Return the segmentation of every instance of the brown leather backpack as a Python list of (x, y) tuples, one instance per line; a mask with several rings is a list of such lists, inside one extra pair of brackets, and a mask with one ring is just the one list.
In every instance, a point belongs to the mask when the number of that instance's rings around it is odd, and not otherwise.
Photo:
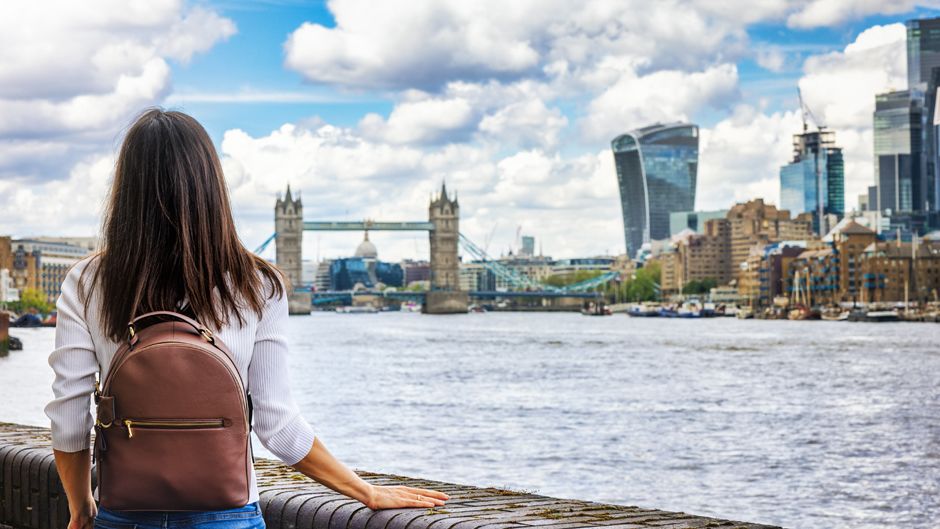
[[(111, 510), (140, 511), (191, 511), (218, 510), (244, 506), (248, 500), (250, 467), (252, 463), (250, 438), (251, 402), (228, 348), (204, 326), (180, 313), (158, 311), (139, 316), (129, 323), (129, 339), (115, 353), (100, 390), (96, 387), (97, 416), (94, 455), (97, 462), (100, 505)], [(137, 323), (155, 316), (164, 320), (138, 330)]]

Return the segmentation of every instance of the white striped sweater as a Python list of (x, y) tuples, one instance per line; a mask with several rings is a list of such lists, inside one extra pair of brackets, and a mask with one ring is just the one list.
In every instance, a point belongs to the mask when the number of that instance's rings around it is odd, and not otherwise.
[[(221, 329), (211, 329), (230, 349), (243, 380), (251, 390), (254, 409), (253, 431), (268, 450), (287, 464), (293, 464), (301, 460), (311, 448), (315, 435), (311, 427), (301, 414), (290, 393), (285, 329), (288, 313), (287, 296), (268, 299), (260, 318), (252, 310), (245, 310), (242, 315), (245, 321), (240, 327), (234, 318), (231, 325)], [(90, 292), (86, 304), (81, 303), (78, 292), (79, 277), (86, 267), (95, 265), (96, 259), (90, 256), (72, 267), (64, 281), (56, 304), (57, 312), (55, 350), (49, 355), (49, 364), (55, 372), (53, 387), (54, 398), (44, 409), (51, 422), (52, 443), (55, 450), (75, 452), (89, 448), (92, 427), (91, 400), (97, 372), (104, 381), (112, 358), (120, 345), (107, 337), (99, 320), (99, 297), (97, 292)], [(253, 470), (250, 481), (249, 503), (258, 500), (256, 477)], [(86, 286), (91, 274), (85, 273)]]

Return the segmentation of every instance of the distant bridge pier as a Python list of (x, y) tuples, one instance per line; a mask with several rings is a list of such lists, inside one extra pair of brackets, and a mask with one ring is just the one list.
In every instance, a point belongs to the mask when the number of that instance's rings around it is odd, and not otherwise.
[(425, 302), (422, 306), (422, 311), (429, 314), (443, 314), (466, 313), (469, 305), (469, 293), (460, 290), (458, 249), (459, 241), (459, 206), (456, 195), (452, 201), (447, 194), (446, 186), (442, 184), (441, 193), (437, 199), (432, 200), (429, 206), (429, 220), (433, 227), (429, 232), (430, 250), (430, 290), (426, 293)]
[(285, 197), (277, 199), (275, 207), (275, 228), (276, 262), (278, 266), (286, 275), (290, 284), (288, 294), (289, 314), (311, 314), (311, 293), (294, 290), (302, 284), (302, 242), (304, 226), (302, 201), (300, 195), (294, 201), (289, 184)]

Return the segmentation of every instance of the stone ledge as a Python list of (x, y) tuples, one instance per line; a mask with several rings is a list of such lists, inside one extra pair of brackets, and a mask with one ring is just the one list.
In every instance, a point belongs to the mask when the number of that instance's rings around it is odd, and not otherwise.
[[(718, 519), (637, 507), (555, 498), (525, 492), (491, 488), (484, 488), (385, 474), (357, 471), (365, 480), (375, 484), (432, 488), (446, 492), (451, 498), (442, 509), (401, 509), (373, 511), (361, 504), (320, 485), (277, 461), (259, 458), (256, 462), (261, 507), (268, 527), (274, 529), (565, 529), (589, 528), (612, 529), (644, 528), (673, 529), (709, 528), (734, 529), (775, 529), (771, 526)], [(56, 473), (48, 429), (0, 422), (0, 529), (58, 529), (67, 527), (68, 511), (66, 497)]]

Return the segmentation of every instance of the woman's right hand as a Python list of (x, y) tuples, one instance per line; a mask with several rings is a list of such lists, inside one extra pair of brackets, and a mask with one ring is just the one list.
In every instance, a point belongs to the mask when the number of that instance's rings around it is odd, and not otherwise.
[(444, 505), (445, 501), (450, 498), (447, 494), (438, 491), (402, 486), (387, 486), (371, 485), (369, 497), (365, 503), (371, 510), (417, 507), (431, 508)]

